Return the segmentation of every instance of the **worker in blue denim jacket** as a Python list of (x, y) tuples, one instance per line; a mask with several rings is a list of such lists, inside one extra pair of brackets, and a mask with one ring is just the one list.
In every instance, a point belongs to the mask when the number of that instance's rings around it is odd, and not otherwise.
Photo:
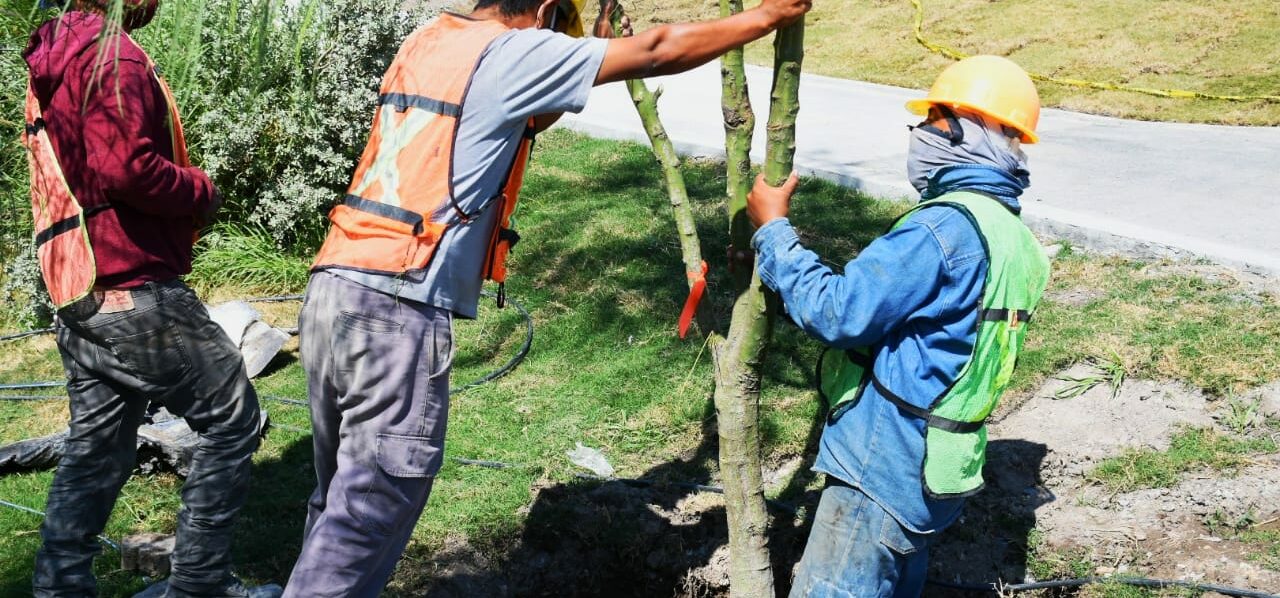
[[(934, 496), (926, 487), (921, 467), (926, 457), (925, 430), (930, 400), (948, 392), (971, 358), (977, 339), (989, 262), (983, 234), (966, 210), (947, 205), (929, 205), (915, 210), (845, 265), (843, 273), (834, 272), (803, 246), (786, 216), (797, 181), (794, 175), (779, 189), (757, 180), (748, 203), (749, 216), (758, 229), (752, 241), (762, 282), (780, 295), (791, 319), (810, 335), (836, 350), (867, 347), (866, 366), (877, 384), (863, 384), (857, 401), (842, 406), (828, 419), (814, 468), (828, 477), (790, 596), (919, 596), (925, 581), (929, 541), (959, 517), (964, 496)], [(983, 64), (960, 62), (939, 77), (928, 99), (914, 102), (908, 108), (926, 113), (926, 120), (911, 129), (908, 176), (924, 201), (966, 192), (971, 201), (996, 202), (1014, 216), (1020, 212), (1019, 197), (1030, 182), (1021, 142), (1034, 142), (1040, 103), (1033, 84), (1021, 69), (1008, 60), (983, 57)], [(1047, 259), (1042, 277), (1026, 284), (1038, 298), (1047, 277)], [(887, 390), (909, 404), (901, 406), (884, 396)]]

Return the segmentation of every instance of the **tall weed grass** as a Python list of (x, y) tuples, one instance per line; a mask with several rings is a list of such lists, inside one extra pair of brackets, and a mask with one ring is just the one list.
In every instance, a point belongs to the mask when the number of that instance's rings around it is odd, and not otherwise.
[(293, 292), (305, 286), (309, 272), (309, 256), (298, 256), (283, 252), (276, 247), (272, 237), (266, 230), (254, 225), (224, 223), (213, 226), (200, 240), (188, 281), (201, 295), (215, 288), (223, 288), (245, 293), (278, 294)]

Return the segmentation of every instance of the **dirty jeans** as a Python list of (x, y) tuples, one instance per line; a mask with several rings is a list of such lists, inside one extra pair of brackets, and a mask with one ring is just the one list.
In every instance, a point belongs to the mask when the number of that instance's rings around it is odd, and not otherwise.
[(927, 566), (927, 536), (910, 532), (902, 527), (874, 501), (858, 490), (837, 481), (829, 484), (822, 494), (808, 541), (791, 589), (790, 598), (818, 598), (919, 597), (924, 586)]
[(448, 406), (448, 382), (452, 359), (452, 315), (448, 311), (375, 291), (323, 271), (312, 275), (300, 317), (301, 357), (308, 381), (317, 486), (310, 499), (301, 552), (285, 590), (285, 597), (377, 596), (388, 581), (425, 506), (436, 474), (442, 465)]
[(105, 314), (88, 299), (61, 310), (56, 339), (66, 373), (70, 408), (70, 433), (49, 492), (46, 518), (41, 528), (43, 544), (36, 557), (33, 593), (38, 597), (97, 595), (91, 562), (100, 549), (96, 536), (103, 531), (118, 495), (135, 465), (137, 431), (150, 400), (164, 405), (169, 411), (183, 417), (200, 436), (182, 492), (170, 581), (174, 596), (214, 594), (230, 580), (232, 527), (248, 490), (252, 452), (257, 448), (260, 413), (256, 394), (246, 375), (240, 352), (188, 287), (179, 282), (151, 283), (131, 292), (133, 309)]

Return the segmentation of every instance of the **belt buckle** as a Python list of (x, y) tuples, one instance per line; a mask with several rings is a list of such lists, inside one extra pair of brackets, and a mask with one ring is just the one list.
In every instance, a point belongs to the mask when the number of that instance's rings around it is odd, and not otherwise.
[(1018, 310), (1016, 309), (1008, 309), (1008, 325), (1009, 329), (1017, 329), (1021, 322), (1019, 319)]

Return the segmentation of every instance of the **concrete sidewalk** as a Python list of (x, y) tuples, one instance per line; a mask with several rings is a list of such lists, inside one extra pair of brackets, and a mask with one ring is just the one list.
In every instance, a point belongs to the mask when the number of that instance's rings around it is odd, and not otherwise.
[[(1041, 143), (1025, 147), (1030, 158), (1033, 185), (1023, 197), (1026, 219), (1036, 231), (1087, 247), (1148, 256), (1198, 256), (1257, 272), (1280, 274), (1280, 129), (1142, 122), (1045, 109), (1040, 124)], [(905, 180), (907, 126), (919, 120), (902, 107), (909, 98), (922, 97), (924, 92), (806, 74), (802, 79), (796, 161), (798, 170), (884, 197), (917, 197)], [(668, 133), (681, 154), (722, 157), (724, 136), (720, 108), (719, 64), (713, 63), (685, 74), (648, 80), (650, 87), (663, 86), (659, 109)], [(648, 141), (623, 83), (596, 87), (583, 114), (565, 116), (563, 126), (600, 137)], [(771, 70), (748, 65), (747, 74), (757, 118), (753, 159), (762, 160)]]

